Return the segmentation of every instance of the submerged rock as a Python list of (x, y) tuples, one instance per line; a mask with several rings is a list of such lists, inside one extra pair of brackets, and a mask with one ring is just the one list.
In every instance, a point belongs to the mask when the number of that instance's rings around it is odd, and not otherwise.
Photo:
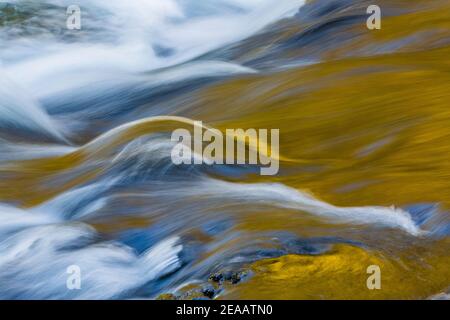
[(249, 270), (231, 271), (227, 271), (219, 272), (212, 274), (209, 278), (210, 281), (215, 282), (221, 284), (225, 282), (228, 282), (232, 284), (236, 284), (242, 281), (245, 277), (249, 276)]
[(227, 286), (238, 284), (250, 275), (250, 270), (240, 270), (236, 271), (228, 270), (224, 270), (211, 274), (208, 278), (208, 282), (195, 285), (190, 284), (181, 289), (176, 293), (166, 293), (162, 294), (155, 299), (159, 300), (196, 300), (213, 299), (226, 289)]

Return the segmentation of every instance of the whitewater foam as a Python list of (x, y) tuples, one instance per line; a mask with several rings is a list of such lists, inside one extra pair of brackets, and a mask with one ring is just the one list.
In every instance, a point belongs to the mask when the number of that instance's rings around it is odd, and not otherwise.
[(0, 130), (7, 131), (19, 130), (28, 134), (34, 137), (39, 134), (42, 138), (50, 138), (56, 141), (61, 142), (65, 140), (60, 130), (55, 123), (36, 101), (31, 98), (29, 93), (11, 80), (9, 76), (0, 68)]
[[(9, 40), (0, 56), (7, 71), (36, 97), (40, 99), (47, 98), (55, 93), (84, 88), (90, 84), (100, 85), (104, 80), (115, 75), (139, 73), (181, 64), (227, 44), (240, 40), (257, 32), (262, 28), (282, 18), (293, 15), (302, 5), (304, 1), (292, 0), (275, 1), (271, 0), (215, 0), (207, 1), (187, 0), (177, 0), (155, 1), (151, 0), (119, 1), (81, 0), (76, 3), (90, 14), (86, 15), (87, 40), (81, 34), (79, 42), (67, 42), (62, 38), (35, 35), (27, 40), (27, 45), (23, 46), (23, 41)], [(73, 3), (68, 0), (48, 0), (42, 2), (58, 6), (49, 10), (62, 10)], [(211, 74), (217, 73), (217, 67), (212, 65), (210, 69)], [(14, 2), (20, 6), (22, 1), (17, 0)], [(29, 50), (34, 50), (34, 54), (30, 55)]]
[[(98, 235), (93, 228), (81, 223), (39, 226), (26, 229), (0, 241), (0, 279), (2, 286), (0, 293), (0, 299), (111, 299), (125, 297), (131, 291), (136, 290), (150, 282), (170, 273), (179, 268), (181, 264), (178, 256), (182, 249), (178, 237), (172, 237), (162, 241), (140, 255), (130, 248), (115, 242), (98, 242)], [(66, 286), (67, 268), (75, 264), (81, 270), (81, 290), (68, 290)]]

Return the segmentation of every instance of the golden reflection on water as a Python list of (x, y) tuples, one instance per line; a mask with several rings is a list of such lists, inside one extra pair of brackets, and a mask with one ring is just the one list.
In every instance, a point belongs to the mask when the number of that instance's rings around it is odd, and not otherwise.
[[(280, 128), (280, 152), (283, 157), (294, 159), (299, 163), (282, 161), (280, 175), (275, 177), (248, 176), (245, 182), (266, 181), (280, 182), (300, 190), (308, 190), (321, 199), (338, 206), (406, 206), (421, 203), (438, 204), (444, 218), (450, 206), (450, 4), (436, 0), (429, 8), (403, 15), (383, 18), (382, 31), (369, 32), (362, 26), (354, 27), (360, 39), (350, 47), (335, 49), (325, 62), (294, 70), (248, 76), (213, 85), (201, 91), (194, 107), (197, 118), (223, 131), (227, 128)], [(328, 253), (316, 256), (293, 255), (257, 262), (252, 267), (256, 275), (248, 281), (230, 288), (224, 298), (266, 299), (275, 298), (356, 298), (367, 299), (390, 298), (425, 298), (447, 289), (450, 284), (450, 243), (447, 238), (431, 240), (403, 238), (405, 245), (388, 251), (381, 230), (377, 244), (368, 249), (349, 245), (337, 245)], [(36, 205), (63, 191), (95, 177), (102, 169), (94, 167), (90, 172), (52, 187), (40, 188), (48, 177), (74, 168), (87, 159), (88, 154), (76, 152), (71, 155), (16, 164), (14, 169), (1, 169), (8, 173), (0, 182), (0, 194), (3, 200), (19, 201), (27, 206)], [(300, 219), (287, 211), (251, 215), (241, 220), (237, 227), (247, 230), (289, 230), (303, 236), (318, 236), (331, 235), (337, 226), (305, 218)], [(418, 37), (396, 53), (351, 58), (351, 52), (393, 41), (399, 41), (410, 36)], [(372, 264), (380, 265), (382, 272), (382, 290), (369, 291), (365, 286), (367, 277), (366, 268)], [(139, 127), (124, 133), (124, 142), (148, 129)], [(342, 59), (344, 49), (350, 54)], [(310, 231), (317, 227), (317, 234)]]
[[(418, 38), (398, 53), (332, 60), (300, 69), (271, 74), (256, 75), (217, 85), (203, 92), (204, 115), (217, 127), (280, 128), (280, 153), (286, 157), (307, 162), (299, 165), (283, 162), (280, 176), (270, 179), (303, 190), (308, 190), (318, 197), (331, 203), (342, 206), (385, 205), (405, 206), (421, 203), (438, 204), (443, 221), (447, 221), (450, 202), (450, 4), (443, 2), (433, 2), (431, 9), (384, 19), (381, 32), (365, 32), (354, 48), (380, 44), (414, 35)], [(289, 256), (258, 262), (253, 266), (256, 276), (232, 289), (224, 298), (264, 299), (343, 298), (377, 299), (382, 298), (424, 298), (447, 289), (450, 284), (450, 244), (449, 239), (408, 241), (402, 250), (396, 249), (395, 258), (381, 247), (389, 247), (380, 231), (379, 248), (365, 250), (350, 246), (340, 245), (324, 256)], [(250, 217), (241, 227), (252, 230), (293, 230), (304, 236), (308, 226), (314, 226), (314, 222), (299, 221), (286, 213)], [(382, 290), (371, 291), (365, 287), (366, 269), (369, 264), (379, 264), (384, 278)], [(267, 177), (253, 176), (249, 181), (267, 181)], [(225, 118), (217, 114), (217, 110), (227, 110)], [(427, 31), (431, 35), (420, 38), (419, 33)]]
[[(392, 260), (376, 252), (346, 245), (337, 245), (331, 251), (319, 256), (293, 255), (283, 256), (279, 258), (265, 260), (255, 263), (253, 270), (256, 275), (236, 288), (231, 288), (223, 298), (228, 299), (238, 298), (251, 299), (392, 299), (411, 299), (426, 298), (442, 290), (442, 286), (448, 283), (449, 275), (448, 266), (450, 262), (450, 258), (447, 251), (439, 249), (433, 251), (423, 250), (420, 254), (424, 257), (422, 261), (418, 262), (411, 261), (408, 256), (408, 252), (396, 260)], [(367, 266), (376, 265), (381, 268), (381, 290), (368, 290), (366, 283), (368, 277)], [(438, 249), (440, 245), (448, 248), (450, 242), (444, 241), (436, 244)]]

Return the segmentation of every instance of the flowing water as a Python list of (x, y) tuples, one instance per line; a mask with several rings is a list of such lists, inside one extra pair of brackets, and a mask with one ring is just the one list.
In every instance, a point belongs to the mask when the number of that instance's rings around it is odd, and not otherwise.
[[(322, 299), (331, 298), (416, 298), (445, 297), (450, 283), (450, 141), (450, 22), (448, 1), (378, 1), (383, 13), (382, 30), (370, 31), (366, 27), (368, 1), (344, 0), (203, 0), (77, 1), (82, 13), (82, 30), (66, 29), (68, 0), (0, 1), (0, 299), (97, 299), (154, 298), (167, 293), (195, 299), (211, 285), (214, 298)], [(280, 129), (280, 170), (277, 176), (260, 176), (258, 165), (207, 165), (175, 166), (171, 160), (171, 131), (180, 128), (192, 129), (194, 119), (224, 132), (228, 128)], [(379, 265), (382, 276), (382, 290), (369, 290), (366, 286), (368, 266)], [(75, 265), (81, 270), (81, 290), (67, 290), (68, 267)], [(216, 283), (207, 279), (216, 272), (237, 274), (242, 280)]]

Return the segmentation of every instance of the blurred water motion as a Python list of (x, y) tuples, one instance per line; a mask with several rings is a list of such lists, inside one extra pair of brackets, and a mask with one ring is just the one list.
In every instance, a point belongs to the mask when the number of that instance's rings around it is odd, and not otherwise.
[[(169, 293), (181, 298), (203, 298), (207, 286), (209, 298), (324, 299), (419, 299), (445, 296), (450, 284), (450, 143), (450, 25), (448, 0), (378, 0), (382, 13), (382, 30), (368, 30), (366, 26), (368, 1), (344, 0), (264, 0), (78, 1), (84, 15), (81, 31), (65, 29), (67, 0), (40, 1), (3, 1), (0, 9), (0, 299), (98, 299), (153, 298)], [(225, 132), (227, 128), (280, 129), (280, 173), (276, 176), (259, 176), (259, 168), (250, 165), (174, 166), (170, 160), (172, 130), (190, 127), (194, 119)], [(367, 266), (380, 265), (382, 273), (382, 290), (367, 290)], [(82, 273), (81, 291), (66, 289), (67, 268), (71, 265), (78, 265)], [(215, 278), (225, 279), (228, 271), (230, 282), (218, 284)]]

